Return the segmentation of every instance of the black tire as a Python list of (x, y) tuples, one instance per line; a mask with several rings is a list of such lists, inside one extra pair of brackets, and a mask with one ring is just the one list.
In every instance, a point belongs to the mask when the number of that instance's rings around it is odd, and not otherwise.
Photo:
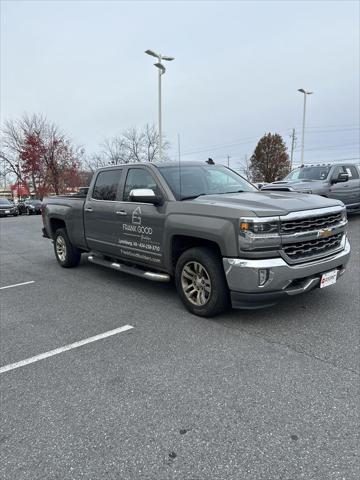
[[(175, 282), (178, 293), (185, 307), (193, 314), (204, 317), (211, 317), (225, 312), (229, 305), (229, 292), (221, 260), (217, 254), (209, 248), (205, 247), (194, 247), (184, 252), (178, 260), (175, 272)], [(200, 276), (196, 275), (196, 279), (189, 280), (190, 277), (184, 277), (191, 265), (195, 266), (194, 271), (196, 271), (196, 265), (202, 266), (202, 268)], [(195, 298), (189, 299), (189, 295), (189, 289), (196, 289), (194, 282), (203, 282), (203, 286), (198, 286), (199, 289), (203, 288), (202, 293), (194, 290), (190, 291), (194, 291)], [(199, 295), (204, 295), (203, 299), (205, 303), (201, 305), (193, 303), (199, 299)], [(187, 281), (189, 285), (184, 285)], [(186, 267), (186, 272), (183, 267)]]
[(81, 257), (81, 252), (71, 243), (69, 239), (65, 228), (61, 228), (56, 231), (54, 239), (54, 250), (56, 258), (61, 267), (70, 268), (75, 267), (79, 264)]

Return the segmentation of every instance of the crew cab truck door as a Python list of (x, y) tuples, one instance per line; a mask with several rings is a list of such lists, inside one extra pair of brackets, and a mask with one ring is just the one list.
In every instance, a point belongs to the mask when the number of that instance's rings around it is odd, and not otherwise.
[[(354, 166), (348, 167), (344, 166), (341, 166), (337, 165), (333, 170), (331, 175), (330, 186), (330, 193), (329, 197), (337, 199), (342, 201), (346, 205), (350, 204), (355, 203), (356, 191), (356, 179), (354, 179), (354, 175), (356, 176), (357, 172)], [(334, 183), (338, 177), (340, 173), (348, 174), (349, 179), (345, 182)], [(354, 168), (354, 174), (352, 174)]]
[(348, 175), (349, 179), (347, 183), (348, 185), (348, 204), (352, 205), (360, 203), (360, 183), (359, 172), (355, 165), (345, 165), (345, 171)]
[[(119, 202), (119, 206), (127, 213), (122, 218), (122, 223), (118, 231), (118, 257), (126, 259), (147, 266), (151, 266), (154, 268), (161, 268), (164, 264), (163, 251), (164, 245), (164, 241), (163, 237), (164, 233), (165, 213), (166, 209), (165, 193), (157, 180), (150, 170), (145, 167), (136, 167), (128, 168), (123, 191), (123, 202)], [(160, 205), (156, 205), (149, 203), (131, 201), (130, 192), (137, 189), (151, 189), (159, 197), (165, 199)]]
[(89, 192), (84, 205), (84, 225), (85, 235), (88, 246), (91, 250), (106, 254), (113, 254), (117, 249), (117, 243), (118, 237), (116, 233), (119, 228), (119, 223), (120, 219), (117, 213), (118, 209), (119, 192), (121, 187), (120, 183), (122, 178), (122, 169), (108, 169), (99, 171), (93, 185), (93, 189)]

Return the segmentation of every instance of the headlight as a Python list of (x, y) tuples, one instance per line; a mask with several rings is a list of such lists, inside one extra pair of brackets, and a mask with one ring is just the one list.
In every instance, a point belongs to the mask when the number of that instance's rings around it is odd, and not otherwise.
[(273, 250), (281, 247), (281, 239), (279, 231), (279, 217), (271, 217), (261, 218), (255, 217), (253, 218), (241, 218), (239, 226), (239, 245), (241, 250)]
[(251, 232), (256, 234), (279, 233), (279, 222), (277, 221), (269, 222), (265, 222), (257, 221), (246, 219), (240, 219), (240, 232), (244, 234), (247, 232)]

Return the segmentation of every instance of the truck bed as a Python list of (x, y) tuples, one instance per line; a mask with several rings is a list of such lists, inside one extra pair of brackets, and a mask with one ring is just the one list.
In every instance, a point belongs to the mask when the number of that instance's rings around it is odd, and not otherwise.
[[(87, 196), (79, 195), (59, 195), (50, 197), (44, 199), (43, 204), (45, 227), (48, 234), (51, 238), (54, 229), (51, 223), (53, 221), (56, 225), (56, 220), (58, 219), (65, 222), (67, 226), (67, 230), (70, 241), (74, 244), (82, 248), (87, 249), (87, 244), (85, 239), (84, 222), (84, 204)], [(47, 219), (51, 217), (52, 221), (49, 223)]]

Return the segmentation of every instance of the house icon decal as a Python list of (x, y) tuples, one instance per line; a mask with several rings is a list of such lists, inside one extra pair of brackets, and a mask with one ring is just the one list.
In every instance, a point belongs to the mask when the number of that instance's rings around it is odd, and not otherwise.
[(141, 209), (140, 207), (136, 207), (132, 214), (132, 224), (137, 225), (141, 225)]

